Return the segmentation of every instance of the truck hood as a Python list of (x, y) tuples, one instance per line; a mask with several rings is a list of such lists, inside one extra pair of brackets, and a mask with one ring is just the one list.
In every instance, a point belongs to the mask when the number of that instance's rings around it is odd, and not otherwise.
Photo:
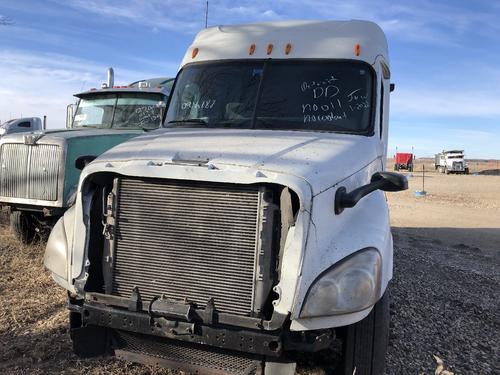
[(97, 160), (103, 162), (139, 160), (151, 160), (157, 162), (190, 162), (194, 161), (209, 162), (221, 170), (226, 166), (234, 166), (250, 169), (254, 174), (256, 170), (292, 175), (306, 180), (311, 186), (314, 195), (325, 190), (364, 167), (377, 158), (376, 141), (371, 137), (343, 134), (291, 131), (218, 129), (200, 129), (160, 129), (139, 137), (134, 138), (111, 149), (100, 156)]
[(19, 133), (8, 134), (0, 138), (3, 143), (11, 142), (14, 143), (24, 143), (24, 137), (27, 135), (33, 135), (37, 137), (37, 141), (52, 141), (58, 139), (65, 139), (82, 138), (100, 136), (105, 136), (121, 134), (141, 134), (145, 131), (138, 129), (99, 129), (83, 128), (81, 129), (58, 129)]

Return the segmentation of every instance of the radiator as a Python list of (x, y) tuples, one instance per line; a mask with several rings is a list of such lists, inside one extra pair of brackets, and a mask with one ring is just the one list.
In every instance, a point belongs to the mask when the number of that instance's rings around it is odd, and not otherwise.
[(263, 294), (259, 283), (269, 278), (269, 265), (264, 268), (261, 264), (262, 247), (268, 246), (262, 240), (264, 226), (272, 225), (263, 196), (266, 192), (262, 188), (229, 184), (198, 183), (190, 181), (119, 179), (115, 182), (116, 206), (116, 222), (114, 244), (111, 294), (129, 298), (134, 287), (138, 288), (142, 299), (147, 301), (159, 295), (178, 300), (187, 300), (203, 307), (210, 298), (214, 299), (216, 309), (221, 312), (247, 316), (259, 310), (260, 306), (254, 306), (256, 287), (261, 289), (256, 294)]

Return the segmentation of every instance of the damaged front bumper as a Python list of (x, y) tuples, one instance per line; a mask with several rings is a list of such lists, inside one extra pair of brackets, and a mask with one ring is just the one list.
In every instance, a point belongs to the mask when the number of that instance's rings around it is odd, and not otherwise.
[[(176, 356), (170, 356), (172, 352), (197, 353), (202, 357), (207, 356), (221, 358), (222, 363), (247, 363), (253, 370), (247, 373), (263, 373), (273, 374), (275, 366), (290, 366), (293, 362), (286, 353), (292, 351), (306, 351), (315, 352), (329, 347), (334, 339), (334, 334), (332, 330), (314, 331), (305, 333), (290, 332), (288, 328), (290, 323), (288, 316), (282, 316), (279, 321), (263, 321), (257, 318), (233, 316), (218, 313), (212, 308), (199, 309), (194, 306), (161, 298), (152, 300), (148, 306), (143, 306), (138, 298), (124, 298), (96, 293), (87, 293), (84, 300), (69, 299), (69, 306), (72, 316), (71, 333), (76, 354), (85, 357), (106, 354), (114, 354), (118, 357), (129, 361), (152, 364), (206, 374), (244, 374), (246, 370), (242, 372), (211, 372), (210, 361), (187, 359), (182, 363), (176, 363)], [(87, 345), (91, 342), (107, 343), (101, 346)], [(274, 329), (270, 331), (264, 329), (264, 325)]]

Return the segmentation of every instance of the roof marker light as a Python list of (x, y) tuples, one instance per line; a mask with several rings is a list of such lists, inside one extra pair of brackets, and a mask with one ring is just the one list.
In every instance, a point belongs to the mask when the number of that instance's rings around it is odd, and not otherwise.
[(255, 44), (251, 44), (248, 49), (248, 53), (249, 55), (253, 55), (255, 51), (256, 47), (256, 45)]
[(194, 59), (197, 55), (199, 51), (199, 50), (198, 48), (194, 48), (192, 51), (192, 58)]
[(267, 55), (270, 55), (272, 52), (273, 48), (273, 44), (269, 43), (267, 47)]
[(360, 56), (361, 51), (361, 47), (359, 43), (355, 45), (354, 51), (356, 56)]
[(292, 44), (291, 43), (287, 43), (285, 47), (285, 53), (287, 56), (290, 52), (292, 48)]

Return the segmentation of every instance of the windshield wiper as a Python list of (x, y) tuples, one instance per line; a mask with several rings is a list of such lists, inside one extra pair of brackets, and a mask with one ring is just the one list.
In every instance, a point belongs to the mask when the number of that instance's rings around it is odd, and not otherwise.
[(193, 118), (189, 119), (185, 119), (173, 120), (167, 122), (167, 124), (197, 124), (202, 125), (206, 127), (208, 127), (208, 123), (206, 120), (199, 118)]

